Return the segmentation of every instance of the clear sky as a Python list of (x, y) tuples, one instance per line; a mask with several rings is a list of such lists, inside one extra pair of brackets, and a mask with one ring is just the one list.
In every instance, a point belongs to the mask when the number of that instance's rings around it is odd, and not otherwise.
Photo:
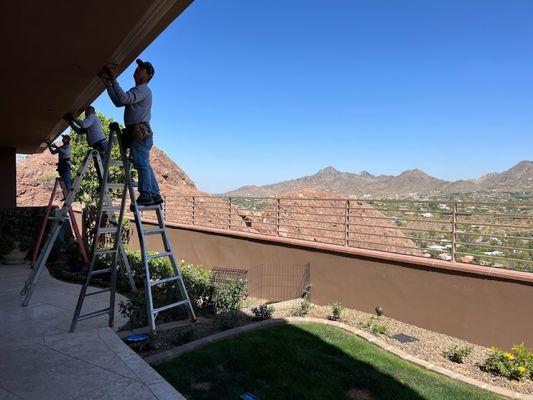
[[(342, 171), (357, 172), (365, 170), (373, 174), (397, 174), (407, 169), (418, 168), (440, 179), (475, 178), (487, 172), (505, 170), (521, 160), (533, 158), (533, 0), (236, 0), (196, 0), (141, 56), (155, 64), (156, 74), (151, 84), (154, 96), (152, 119), (156, 143), (203, 189), (217, 194), (247, 184), (265, 184), (312, 174), (329, 164)], [(115, 109), (105, 93), (95, 102), (97, 110), (122, 121), (122, 110)], [(118, 79), (125, 89), (133, 85), (132, 66)]]

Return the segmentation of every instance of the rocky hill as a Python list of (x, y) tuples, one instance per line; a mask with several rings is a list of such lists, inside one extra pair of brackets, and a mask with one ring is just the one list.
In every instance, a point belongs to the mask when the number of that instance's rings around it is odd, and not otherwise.
[(319, 188), (338, 192), (346, 196), (368, 197), (375, 198), (388, 198), (396, 196), (405, 196), (413, 194), (424, 195), (434, 195), (456, 193), (466, 193), (482, 191), (495, 192), (526, 192), (533, 193), (533, 161), (522, 161), (506, 171), (499, 173), (490, 173), (479, 178), (470, 180), (448, 181), (435, 178), (418, 169), (408, 170), (397, 176), (383, 175), (375, 176), (365, 171), (359, 173), (341, 172), (332, 167), (324, 168), (313, 175), (263, 186), (244, 186), (224, 194), (228, 196), (245, 196), (268, 197), (280, 195), (281, 193), (308, 188)]
[[(50, 194), (57, 176), (56, 168), (57, 156), (45, 151), (45, 152), (28, 156), (17, 161), (17, 206), (35, 206), (48, 204)], [(162, 195), (169, 196), (179, 193), (188, 195), (205, 194), (197, 189), (194, 183), (181, 168), (174, 163), (163, 151), (153, 146), (151, 153), (151, 164), (158, 179)]]

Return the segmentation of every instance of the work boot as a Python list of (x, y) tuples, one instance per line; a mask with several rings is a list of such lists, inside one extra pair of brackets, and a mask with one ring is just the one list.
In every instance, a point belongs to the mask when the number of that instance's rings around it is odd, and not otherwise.
[(152, 200), (154, 204), (158, 205), (164, 203), (164, 200), (160, 194), (159, 194), (152, 196)]
[[(155, 204), (153, 200), (150, 198), (144, 198), (140, 197), (136, 199), (137, 207), (148, 206), (154, 205)], [(134, 206), (132, 203), (130, 206), (130, 209), (133, 213), (134, 211)]]

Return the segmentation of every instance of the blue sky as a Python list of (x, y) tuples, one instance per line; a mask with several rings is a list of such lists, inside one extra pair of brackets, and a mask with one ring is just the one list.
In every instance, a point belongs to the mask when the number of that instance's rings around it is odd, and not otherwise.
[[(305, 0), (197, 0), (145, 50), (141, 56), (155, 64), (156, 75), (151, 83), (154, 96), (152, 119), (156, 143), (204, 190), (219, 193), (247, 184), (265, 184), (312, 174), (329, 164), (342, 171), (358, 172), (365, 170), (374, 174), (397, 174), (407, 169), (418, 168), (441, 179), (475, 178), (487, 172), (505, 170), (521, 160), (533, 158), (533, 0), (447, 0)], [(105, 93), (94, 103), (97, 110), (122, 121), (122, 110), (115, 109)], [(133, 85), (132, 66), (118, 78), (124, 89)]]

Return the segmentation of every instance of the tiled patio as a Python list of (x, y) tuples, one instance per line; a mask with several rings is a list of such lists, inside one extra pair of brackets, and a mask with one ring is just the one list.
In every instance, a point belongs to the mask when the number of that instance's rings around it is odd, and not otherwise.
[[(0, 400), (11, 399), (184, 399), (146, 363), (125, 345), (107, 325), (107, 320), (104, 316), (80, 322), (74, 334), (67, 333), (81, 286), (61, 282), (53, 278), (45, 271), (40, 280), (28, 307), (21, 307), (19, 292), (28, 274), (28, 266), (12, 266), (0, 265), (0, 316), (2, 323), (0, 334)], [(109, 300), (106, 294), (89, 297), (86, 301), (87, 310), (103, 309)], [(125, 322), (117, 312), (116, 328)], [(117, 295), (117, 303), (125, 298)]]

